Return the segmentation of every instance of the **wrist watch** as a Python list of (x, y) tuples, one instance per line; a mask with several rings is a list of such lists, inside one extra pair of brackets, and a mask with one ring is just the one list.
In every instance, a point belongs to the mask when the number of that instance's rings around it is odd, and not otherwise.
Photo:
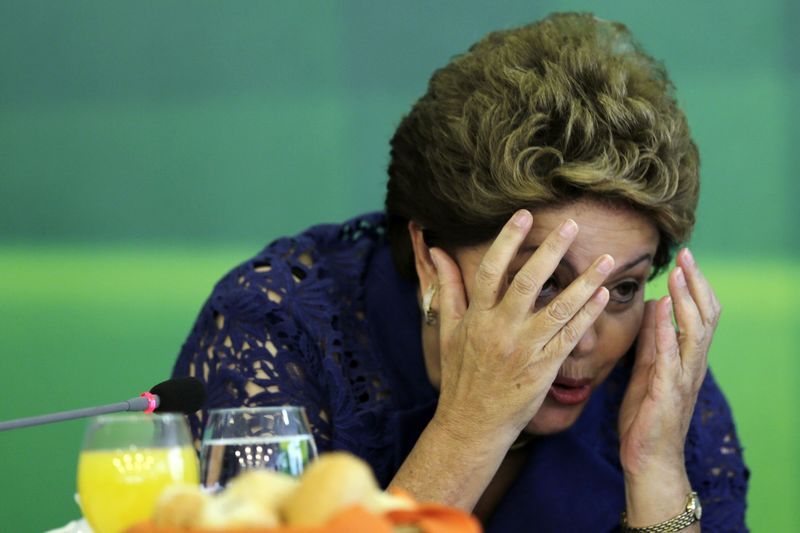
[(641, 527), (628, 527), (626, 514), (623, 510), (622, 517), (622, 531), (628, 533), (662, 533), (677, 532), (682, 530), (695, 522), (700, 520), (702, 515), (702, 507), (700, 501), (696, 492), (690, 492), (687, 497), (687, 501), (684, 511), (680, 514), (670, 519), (651, 526)]

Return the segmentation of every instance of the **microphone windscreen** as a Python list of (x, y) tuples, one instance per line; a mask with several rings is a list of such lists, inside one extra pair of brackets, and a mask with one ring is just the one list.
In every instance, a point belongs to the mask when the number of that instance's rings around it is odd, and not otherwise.
[(186, 377), (167, 380), (153, 387), (150, 392), (159, 397), (159, 404), (154, 412), (180, 412), (186, 414), (190, 414), (200, 409), (203, 405), (207, 397), (205, 388), (199, 380), (193, 377)]

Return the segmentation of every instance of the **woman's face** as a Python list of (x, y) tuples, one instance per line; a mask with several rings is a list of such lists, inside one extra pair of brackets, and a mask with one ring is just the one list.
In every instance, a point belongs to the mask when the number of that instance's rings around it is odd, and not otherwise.
[[(546, 236), (568, 218), (572, 218), (580, 227), (577, 237), (551, 278), (545, 284), (534, 307), (534, 311), (547, 304), (584, 271), (602, 254), (609, 254), (615, 259), (615, 267), (604, 283), (610, 294), (609, 302), (604, 311), (575, 347), (565, 361), (542, 406), (526, 428), (527, 433), (545, 435), (565, 430), (575, 422), (586, 404), (589, 396), (606, 378), (615, 365), (631, 346), (640, 328), (644, 307), (644, 286), (652, 268), (652, 262), (659, 240), (658, 232), (654, 224), (641, 214), (622, 208), (611, 207), (589, 201), (580, 201), (555, 209), (533, 211), (533, 227), (509, 269), (508, 276), (509, 282)], [(477, 268), (490, 243), (459, 249), (453, 254), (462, 271), (467, 297), (473, 293)]]

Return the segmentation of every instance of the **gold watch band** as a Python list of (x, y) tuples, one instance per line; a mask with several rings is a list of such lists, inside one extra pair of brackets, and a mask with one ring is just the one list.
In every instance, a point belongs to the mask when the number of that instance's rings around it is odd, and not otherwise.
[(666, 533), (679, 532), (700, 519), (701, 515), (701, 509), (698, 497), (696, 492), (690, 492), (688, 496), (685, 510), (680, 514), (668, 520), (657, 524), (644, 527), (632, 527), (627, 524), (627, 520), (626, 513), (623, 511), (621, 519), (622, 531), (626, 533)]

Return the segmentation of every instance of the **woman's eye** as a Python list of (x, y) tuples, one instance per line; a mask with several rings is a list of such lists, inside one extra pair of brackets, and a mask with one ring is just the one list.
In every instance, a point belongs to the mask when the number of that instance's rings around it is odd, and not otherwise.
[(640, 287), (639, 283), (632, 281), (625, 281), (613, 287), (610, 291), (610, 299), (617, 303), (627, 303), (631, 301), (639, 291)]
[(551, 276), (543, 285), (541, 291), (542, 293), (550, 291), (555, 290), (557, 286), (557, 283), (554, 277)]
[(539, 294), (537, 298), (537, 305), (545, 304), (557, 296), (560, 290), (558, 283), (554, 276), (551, 276), (543, 285)]
[[(558, 281), (555, 276), (552, 276), (546, 280), (541, 289), (537, 298), (536, 303), (537, 308), (548, 303), (558, 295), (561, 289)], [(508, 283), (510, 284), (513, 280), (513, 279), (516, 272), (508, 276)]]

